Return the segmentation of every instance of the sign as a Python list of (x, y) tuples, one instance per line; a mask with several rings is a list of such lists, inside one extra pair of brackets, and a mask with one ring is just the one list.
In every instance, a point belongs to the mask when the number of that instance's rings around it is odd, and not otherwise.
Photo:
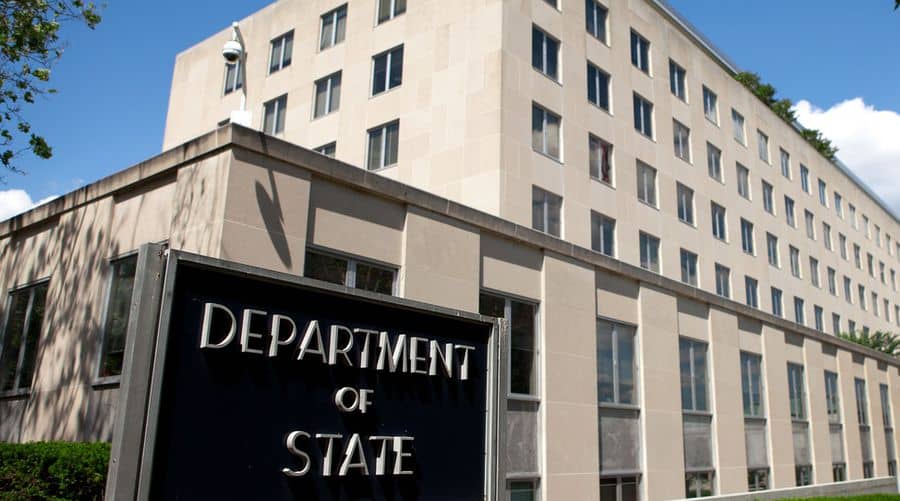
[(225, 268), (170, 258), (169, 273), (151, 394), (144, 470), (150, 499), (454, 500), (484, 500), (489, 491), (491, 363), (494, 324), (474, 315), (418, 308), (401, 299), (377, 300), (373, 296), (317, 287), (302, 279), (292, 282), (238, 272), (238, 267)]

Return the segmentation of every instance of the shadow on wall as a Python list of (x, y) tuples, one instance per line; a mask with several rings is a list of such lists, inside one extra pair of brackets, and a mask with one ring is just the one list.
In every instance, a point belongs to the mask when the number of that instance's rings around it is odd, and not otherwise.
[(269, 237), (279, 258), (286, 269), (291, 269), (292, 260), (288, 242), (285, 235), (284, 218), (281, 208), (281, 202), (279, 197), (277, 185), (274, 178), (273, 169), (267, 169), (268, 179), (271, 190), (271, 197), (259, 180), (255, 184), (255, 189), (258, 206)]

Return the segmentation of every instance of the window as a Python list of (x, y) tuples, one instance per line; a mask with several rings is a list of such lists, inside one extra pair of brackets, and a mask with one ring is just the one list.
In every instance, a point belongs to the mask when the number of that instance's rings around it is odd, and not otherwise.
[(766, 237), (767, 243), (767, 250), (768, 260), (769, 264), (777, 268), (781, 267), (780, 266), (780, 260), (778, 248), (778, 238), (770, 233), (767, 233)]
[(834, 482), (841, 482), (846, 480), (846, 466), (843, 462), (839, 464), (833, 464), (833, 478)]
[(858, 422), (861, 426), (868, 426), (868, 412), (865, 379), (855, 378), (854, 380), (854, 384), (856, 399), (856, 406)]
[(287, 94), (264, 103), (263, 132), (269, 135), (276, 135), (283, 132), (285, 121), (285, 113), (287, 102)]
[(314, 117), (317, 118), (328, 114), (338, 110), (340, 105), (341, 84), (342, 72), (338, 72), (323, 78), (315, 82), (316, 94), (315, 94)]
[(805, 210), (804, 213), (806, 232), (808, 238), (815, 240), (815, 222), (814, 215), (809, 210)]
[(532, 228), (556, 237), (561, 237), (561, 221), (562, 197), (533, 186), (532, 207)]
[(757, 129), (758, 151), (758, 155), (761, 160), (766, 163), (769, 163), (769, 155), (768, 140), (768, 136), (761, 131)]
[(336, 154), (336, 142), (331, 142), (324, 145), (318, 147), (313, 150), (316, 152), (326, 156), (334, 158)]
[(378, 15), (377, 19), (379, 24), (394, 18), (406, 12), (406, 0), (378, 0)]
[(796, 222), (794, 210), (794, 200), (787, 196), (786, 195), (784, 199), (785, 207), (785, 212), (786, 220), (787, 224), (792, 227), (796, 228)]
[(694, 498), (712, 496), (714, 493), (714, 481), (713, 483), (714, 472), (708, 471), (702, 472), (686, 472), (686, 498)]
[(852, 289), (851, 278), (844, 276), (843, 279), (844, 296), (847, 303), (852, 303)]
[(871, 239), (870, 229), (869, 224), (869, 217), (864, 214), (862, 215), (863, 229), (866, 239)]
[(856, 209), (854, 205), (849, 203), (848, 207), (849, 217), (851, 222), (851, 226), (855, 229), (858, 229), (858, 224), (856, 214)]
[(811, 195), (809, 172), (808, 168), (804, 165), (800, 163), (800, 171), (801, 187), (804, 192)]
[(639, 232), (640, 258), (640, 266), (653, 272), (660, 273), (659, 250), (660, 241), (658, 238), (643, 232)]
[(742, 218), (740, 221), (741, 227), (742, 245), (742, 249), (745, 253), (753, 255), (755, 254), (755, 247), (753, 230), (754, 228), (754, 224)]
[(791, 272), (794, 277), (801, 278), (800, 262), (799, 253), (799, 249), (789, 245), (789, 252), (790, 264)]
[(746, 146), (746, 141), (744, 119), (743, 115), (736, 111), (737, 110), (732, 109), (733, 135), (734, 139), (741, 144)]
[(747, 306), (757, 309), (759, 308), (758, 281), (750, 276), (745, 276), (745, 290), (746, 302)]
[(762, 418), (764, 414), (762, 396), (762, 374), (761, 370), (762, 356), (745, 352), (741, 352), (741, 371), (742, 389), (744, 412), (745, 417)]
[(781, 172), (784, 177), (788, 179), (792, 179), (790, 164), (790, 154), (783, 149), (780, 149), (780, 154)]
[(797, 487), (804, 486), (808, 486), (812, 484), (812, 465), (796, 465), (795, 468), (795, 483)]
[(822, 307), (814, 304), (814, 326), (815, 330), (817, 330), (821, 332), (825, 332), (824, 325), (824, 311)]
[(715, 270), (716, 294), (723, 297), (730, 298), (730, 269), (717, 263), (715, 264)]
[(779, 317), (783, 317), (783, 293), (779, 288), (772, 287), (771, 290), (772, 312), (773, 315)]
[(870, 276), (874, 278), (875, 276), (874, 261), (874, 257), (871, 253), (867, 253), (867, 265), (868, 271)]
[(244, 79), (243, 70), (243, 66), (240, 59), (234, 63), (226, 63), (225, 66), (224, 89), (223, 94), (226, 95), (242, 88)]
[(690, 148), (690, 129), (676, 120), (673, 121), (674, 153), (676, 157), (690, 163), (691, 159)]
[(613, 145), (598, 137), (589, 134), (589, 170), (592, 177), (610, 185), (613, 183), (612, 174), (612, 159)]
[(681, 248), (680, 254), (681, 270), (681, 279), (684, 283), (697, 287), (698, 283), (697, 264), (698, 258), (697, 254)]
[(104, 317), (99, 367), (97, 376), (101, 378), (113, 377), (121, 375), (123, 366), (126, 340), (126, 335), (129, 318), (136, 271), (137, 254), (110, 262), (110, 269), (111, 273)]
[(823, 240), (826, 250), (833, 251), (832, 239), (831, 234), (831, 227), (828, 223), (822, 222), (823, 236)]
[(587, 84), (588, 100), (595, 105), (609, 112), (610, 108), (610, 75), (589, 62), (587, 64)]
[(810, 268), (809, 271), (812, 284), (816, 287), (820, 287), (819, 266), (819, 262), (815, 257), (810, 256), (809, 260), (809, 264)]
[(676, 183), (678, 211), (678, 216), (679, 220), (693, 226), (695, 224), (694, 209), (694, 191), (680, 183)]
[(705, 117), (713, 123), (718, 125), (717, 95), (704, 85), (703, 87), (703, 99), (704, 113)]
[(879, 316), (878, 297), (878, 296), (875, 292), (871, 292), (871, 301), (873, 313), (876, 317)]
[(397, 271), (385, 266), (350, 258), (326, 253), (311, 249), (307, 250), (304, 267), (304, 276), (353, 288), (384, 294), (392, 295), (394, 291), (394, 284)]
[(682, 101), (687, 101), (685, 76), (686, 78), (686, 72), (684, 68), (671, 59), (669, 61), (670, 89), (672, 94)]
[(635, 352), (635, 329), (631, 326), (605, 321), (597, 320), (598, 399), (602, 403), (609, 403), (631, 405), (638, 405), (636, 377), (637, 371)]
[(888, 385), (884, 384), (880, 384), (879, 386), (881, 405), (883, 422), (883, 426), (887, 429), (893, 429), (893, 422), (891, 416), (891, 407), (889, 389)]
[(806, 420), (804, 381), (804, 370), (802, 365), (787, 363), (789, 390), (789, 398), (791, 418), (797, 420)]
[(652, 120), (653, 104), (636, 93), (633, 94), (634, 114), (634, 126), (637, 131), (648, 138), (653, 138), (653, 131)]
[(885, 263), (881, 261), (879, 261), (879, 273), (880, 281), (884, 284), (886, 285), (885, 267)]
[(532, 144), (534, 151), (538, 152), (558, 160), (561, 158), (561, 144), (560, 140), (561, 130), (561, 117), (533, 102), (532, 115)]
[(820, 178), (818, 181), (818, 187), (819, 199), (821, 206), (828, 207), (827, 187), (826, 183)]
[(853, 247), (854, 255), (854, 259), (855, 265), (857, 269), (862, 269), (861, 258), (861, 249), (859, 245), (854, 243)]
[(510, 501), (536, 501), (538, 498), (538, 491), (537, 480), (516, 480), (514, 481), (509, 481)]
[(881, 238), (881, 231), (880, 227), (876, 224), (874, 227), (875, 239), (877, 247), (881, 248), (882, 247)]
[(372, 95), (373, 96), (402, 85), (403, 59), (404, 47), (401, 45), (373, 56)]
[(737, 162), (736, 167), (737, 186), (738, 194), (749, 201), (751, 198), (750, 188), (749, 169)]
[(796, 297), (794, 299), (795, 318), (795, 322), (800, 325), (805, 325), (805, 302), (802, 298)]
[(396, 121), (391, 123), (379, 126), (368, 131), (368, 149), (367, 166), (368, 170), (377, 170), (395, 165), (398, 163), (399, 131), (399, 122)]
[(42, 283), (10, 292), (7, 300), (6, 317), (0, 352), (0, 392), (24, 392), (30, 389), (36, 366), (38, 350), (37, 346), (41, 333), (48, 287), (48, 282)]
[(774, 203), (773, 190), (773, 186), (767, 182), (763, 180), (762, 183), (763, 205), (765, 211), (773, 215), (775, 214)]
[(682, 409), (688, 411), (709, 411), (707, 384), (707, 344), (682, 337), (679, 341)]
[(657, 207), (656, 184), (656, 169), (645, 164), (638, 160), (637, 163), (637, 195), (639, 200), (654, 207)]
[(294, 33), (293, 30), (271, 41), (269, 68), (269, 74), (274, 73), (290, 65), (292, 57), (292, 49)]
[(725, 208), (713, 202), (711, 204), (712, 232), (714, 237), (723, 241), (727, 241), (726, 214)]
[(721, 163), (721, 151), (715, 146), (710, 143), (707, 143), (708, 172), (710, 177), (721, 182), (723, 181)]
[(650, 42), (632, 29), (630, 34), (631, 44), (631, 61), (634, 66), (643, 72), (649, 74), (649, 58)]
[(322, 50), (332, 47), (344, 41), (346, 32), (347, 10), (346, 4), (337, 8), (322, 15), (321, 18), (320, 44), (319, 48)]
[(857, 332), (856, 329), (856, 322), (852, 320), (848, 320), (848, 331), (849, 333), (853, 333)]
[(479, 299), (479, 314), (505, 319), (508, 323), (510, 331), (509, 366), (509, 393), (519, 395), (538, 395), (538, 369), (539, 365), (538, 354), (538, 336), (537, 305), (493, 294), (482, 292)]
[(533, 68), (546, 75), (554, 80), (558, 80), (559, 60), (559, 50), (560, 42), (536, 26), (532, 27), (532, 64)]
[(765, 490), (769, 489), (768, 469), (748, 469), (748, 491), (752, 492)]
[(848, 260), (847, 239), (843, 233), (839, 233), (839, 248), (841, 257), (845, 260)]
[(602, 214), (592, 211), (591, 214), (591, 233), (592, 249), (608, 256), (615, 257), (615, 229), (616, 221)]
[(843, 219), (844, 215), (843, 210), (843, 201), (842, 197), (838, 192), (834, 192), (834, 205), (835, 211), (838, 217)]
[(631, 501), (639, 499), (639, 488), (637, 476), (620, 476), (616, 477), (600, 477), (600, 496), (602, 500), (617, 501)]
[(832, 295), (837, 296), (837, 287), (836, 274), (836, 270), (828, 266), (827, 271), (827, 278), (829, 293)]
[(602, 42), (606, 43), (607, 39), (607, 23), (608, 11), (605, 7), (595, 0), (586, 0), (586, 28), (587, 32)]

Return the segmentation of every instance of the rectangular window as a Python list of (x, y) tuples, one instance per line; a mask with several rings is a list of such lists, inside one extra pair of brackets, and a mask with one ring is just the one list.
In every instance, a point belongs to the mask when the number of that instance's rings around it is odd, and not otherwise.
[(828, 223), (822, 222), (823, 236), (823, 241), (826, 249), (833, 252), (833, 247), (831, 233), (831, 227)]
[(710, 143), (707, 143), (707, 149), (708, 171), (710, 177), (719, 181), (719, 182), (723, 182), (721, 163), (721, 151), (715, 146)]
[(826, 183), (820, 178), (818, 181), (818, 187), (819, 199), (821, 206), (828, 207), (827, 187)]
[(850, 222), (851, 220), (851, 225), (854, 229), (858, 229), (858, 223), (856, 215), (856, 208), (852, 203), (848, 205), (849, 216)]
[(869, 424), (868, 419), (868, 411), (866, 389), (866, 383), (864, 379), (856, 378), (854, 380), (854, 384), (856, 399), (856, 406), (858, 422), (861, 426), (866, 426)]
[(591, 214), (591, 231), (592, 249), (610, 257), (615, 257), (615, 231), (616, 221), (602, 214), (592, 211)]
[(769, 157), (768, 136), (761, 131), (757, 129), (758, 149), (758, 155), (761, 160), (766, 163), (769, 163)]
[(821, 332), (825, 332), (824, 325), (824, 312), (823, 308), (817, 305), (814, 305), (814, 329)]
[(307, 250), (304, 266), (304, 276), (353, 288), (389, 295), (394, 294), (394, 285), (396, 277), (396, 270), (385, 266), (350, 258), (326, 253), (315, 250)]
[(638, 160), (636, 165), (637, 177), (637, 193), (638, 199), (645, 203), (654, 207), (657, 207), (656, 184), (656, 177), (657, 173), (655, 169)]
[(690, 129), (676, 120), (673, 121), (674, 153), (676, 157), (690, 163), (691, 159), (690, 148)]
[(783, 317), (783, 293), (780, 289), (773, 287), (771, 289), (772, 313), (773, 315), (779, 317)]
[(401, 45), (373, 56), (372, 90), (371, 95), (374, 96), (399, 86), (402, 84), (403, 60), (404, 47)]
[(225, 63), (224, 89), (223, 94), (226, 95), (242, 88), (244, 79), (243, 72), (243, 67), (240, 59), (234, 63)]
[(287, 101), (287, 93), (264, 104), (263, 133), (274, 136), (283, 132), (285, 123), (285, 116)]
[(685, 477), (686, 485), (686, 498), (695, 498), (712, 496), (715, 493), (713, 477), (715, 472), (707, 471), (702, 472), (687, 472)]
[(866, 259), (868, 271), (869, 275), (874, 278), (875, 276), (874, 260), (874, 256), (870, 253), (867, 253)]
[[(813, 476), (812, 466), (807, 464), (808, 465), (799, 465), (795, 466), (795, 484), (799, 487), (804, 486), (808, 486), (812, 484), (812, 474)], [(797, 440), (795, 437), (795, 442)]]
[(767, 250), (768, 260), (769, 264), (777, 268), (781, 267), (780, 266), (780, 259), (778, 247), (778, 238), (768, 232), (766, 236), (767, 244)]
[(715, 271), (716, 293), (720, 296), (730, 298), (730, 269), (717, 263), (715, 266)]
[(846, 302), (852, 303), (852, 290), (851, 279), (845, 276), (843, 279), (844, 294)]
[(891, 416), (891, 407), (889, 389), (888, 385), (884, 384), (880, 384), (879, 386), (881, 405), (883, 422), (883, 426), (887, 429), (893, 429), (893, 422)]
[(294, 34), (293, 30), (271, 41), (269, 69), (269, 74), (277, 72), (291, 64), (292, 56), (292, 49)]
[(789, 252), (790, 264), (791, 272), (794, 277), (801, 278), (801, 274), (799, 253), (799, 249), (789, 245)]
[(633, 30), (630, 31), (631, 44), (631, 61), (634, 66), (643, 72), (649, 74), (649, 60), (650, 42), (642, 36)]
[(587, 32), (602, 42), (607, 44), (607, 25), (608, 9), (595, 0), (585, 0), (586, 8), (586, 28)]
[(843, 201), (842, 197), (838, 192), (834, 192), (834, 208), (836, 213), (839, 218), (843, 219), (844, 215), (843, 210)]
[(598, 398), (601, 403), (609, 403), (629, 405), (636, 405), (638, 401), (637, 395), (635, 329), (625, 325), (606, 321), (598, 320), (597, 324)]
[(795, 322), (800, 325), (805, 325), (805, 301), (799, 297), (795, 297), (794, 300), (795, 318)]
[(694, 286), (698, 286), (698, 277), (697, 268), (698, 256), (694, 253), (681, 248), (680, 254), (681, 272), (681, 280), (685, 283)]
[(764, 210), (770, 214), (774, 215), (775, 213), (774, 199), (773, 190), (773, 186), (766, 181), (762, 181), (762, 185), (763, 201)]
[(671, 59), (669, 61), (670, 89), (672, 94), (682, 101), (687, 101), (686, 86), (686, 72), (684, 68)]
[(753, 223), (741, 218), (740, 223), (741, 225), (742, 249), (745, 253), (753, 255), (755, 254), (755, 250), (754, 227)]
[(539, 188), (533, 185), (532, 210), (532, 228), (556, 237), (561, 237), (561, 223), (562, 197)]
[(757, 468), (757, 469), (748, 469), (748, 491), (752, 492), (766, 490), (769, 488), (769, 474), (768, 469)]
[(316, 152), (329, 157), (334, 158), (336, 154), (336, 142), (331, 142), (324, 145), (318, 147), (313, 150)]
[(595, 105), (604, 110), (610, 111), (610, 75), (588, 61), (587, 66), (587, 84), (588, 100)]
[(636, 131), (649, 138), (653, 139), (653, 127), (652, 122), (653, 104), (636, 93), (633, 94), (634, 122), (634, 126)]
[(758, 418), (764, 418), (761, 367), (762, 359), (760, 355), (753, 354), (746, 352), (741, 352), (741, 371), (742, 389), (744, 412), (745, 417)]
[(676, 183), (678, 211), (679, 220), (693, 226), (695, 224), (694, 209), (694, 191), (681, 183)]
[(344, 41), (346, 33), (347, 11), (347, 6), (346, 4), (326, 13), (321, 16), (321, 24), (319, 49), (322, 50), (332, 47)]
[(532, 113), (532, 144), (533, 150), (558, 160), (561, 158), (561, 117), (533, 102)]
[(593, 135), (589, 135), (589, 164), (590, 175), (594, 178), (611, 185), (613, 184), (612, 174), (613, 170), (612, 163), (613, 145), (602, 139)]
[(845, 260), (848, 260), (847, 239), (843, 233), (839, 233), (839, 249), (841, 257)]
[(737, 162), (736, 167), (737, 189), (739, 195), (747, 200), (751, 200), (750, 181), (750, 177), (749, 169)]
[(827, 278), (829, 293), (834, 296), (837, 296), (837, 290), (836, 271), (834, 268), (828, 267), (827, 270)]
[(809, 169), (804, 165), (800, 163), (800, 173), (801, 187), (804, 192), (808, 194), (811, 194), (810, 182)]
[(805, 395), (804, 386), (804, 370), (802, 365), (788, 363), (787, 367), (789, 388), (789, 397), (791, 418), (797, 420), (806, 420), (806, 415)]
[(787, 196), (786, 195), (784, 199), (785, 207), (785, 211), (786, 221), (789, 226), (796, 228), (796, 220), (794, 210), (795, 205), (794, 200)]
[(734, 139), (742, 145), (746, 145), (746, 139), (745, 130), (744, 119), (743, 115), (736, 111), (737, 110), (732, 109), (733, 135)]
[(316, 81), (315, 88), (314, 118), (320, 117), (338, 110), (340, 105), (341, 87), (341, 82), (342, 74), (340, 71)]
[(123, 368), (127, 328), (130, 314), (131, 302), (134, 285), (137, 261), (137, 254), (110, 262), (110, 269), (111, 273), (104, 317), (99, 368), (97, 376), (101, 378), (120, 376)]
[(809, 262), (809, 272), (812, 284), (819, 289), (820, 285), (819, 268), (819, 263), (817, 259), (811, 256), (810, 255)]
[(631, 501), (639, 499), (639, 477), (635, 476), (619, 476), (615, 477), (600, 477), (600, 496), (602, 500), (619, 501)]
[(394, 18), (406, 12), (406, 0), (378, 0), (378, 13), (377, 20), (379, 24)]
[(840, 399), (838, 387), (838, 376), (835, 372), (825, 371), (825, 381), (826, 399), (827, 415), (830, 423), (837, 424), (841, 423), (840, 404), (839, 405)]
[(854, 244), (853, 246), (854, 260), (856, 268), (861, 270), (862, 268), (861, 253), (861, 248), (858, 244)]
[(711, 206), (712, 233), (715, 238), (723, 241), (727, 241), (726, 214), (726, 209), (712, 201)]
[(780, 149), (780, 154), (781, 172), (784, 177), (788, 179), (792, 178), (790, 163), (790, 154), (783, 149)]
[(713, 123), (718, 125), (718, 118), (717, 95), (704, 85), (702, 89), (703, 93), (703, 104), (705, 117)]
[(758, 281), (750, 276), (745, 276), (745, 291), (746, 303), (749, 307), (757, 309), (759, 308)]
[(482, 292), (479, 299), (479, 314), (505, 319), (508, 323), (510, 331), (509, 374), (509, 392), (518, 395), (538, 395), (538, 369), (539, 365), (538, 356), (538, 336), (537, 305), (509, 298)]
[(813, 213), (808, 210), (805, 210), (804, 213), (806, 232), (808, 238), (814, 240), (816, 239), (815, 230), (815, 221)]
[(709, 411), (707, 384), (707, 344), (682, 337), (679, 341), (682, 406), (682, 410), (704, 412)]
[(368, 131), (368, 146), (367, 169), (371, 171), (377, 170), (396, 165), (398, 161), (399, 137), (399, 120), (394, 122), (379, 126)]
[(643, 232), (639, 232), (640, 258), (640, 266), (653, 272), (660, 273), (659, 249), (660, 241), (658, 238)]
[(558, 80), (559, 72), (559, 54), (560, 42), (533, 24), (532, 33), (532, 62), (533, 68), (546, 75), (554, 80)]
[(538, 501), (538, 491), (537, 480), (515, 480), (508, 483), (510, 496), (509, 501)]
[(40, 339), (43, 319), (45, 315), (45, 305), (48, 287), (48, 282), (42, 283), (10, 292), (7, 300), (6, 317), (0, 352), (0, 392), (24, 392), (30, 389), (35, 371), (38, 351), (38, 343)]
[(870, 229), (869, 222), (869, 217), (864, 214), (862, 215), (863, 229), (866, 239), (871, 239)]

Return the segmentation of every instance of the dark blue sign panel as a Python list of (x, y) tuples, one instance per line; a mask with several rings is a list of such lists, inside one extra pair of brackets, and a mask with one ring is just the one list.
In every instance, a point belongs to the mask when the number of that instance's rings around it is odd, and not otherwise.
[(151, 499), (459, 500), (483, 500), (485, 495), (488, 347), (493, 325), (338, 293), (179, 262), (172, 300), (152, 462)]

